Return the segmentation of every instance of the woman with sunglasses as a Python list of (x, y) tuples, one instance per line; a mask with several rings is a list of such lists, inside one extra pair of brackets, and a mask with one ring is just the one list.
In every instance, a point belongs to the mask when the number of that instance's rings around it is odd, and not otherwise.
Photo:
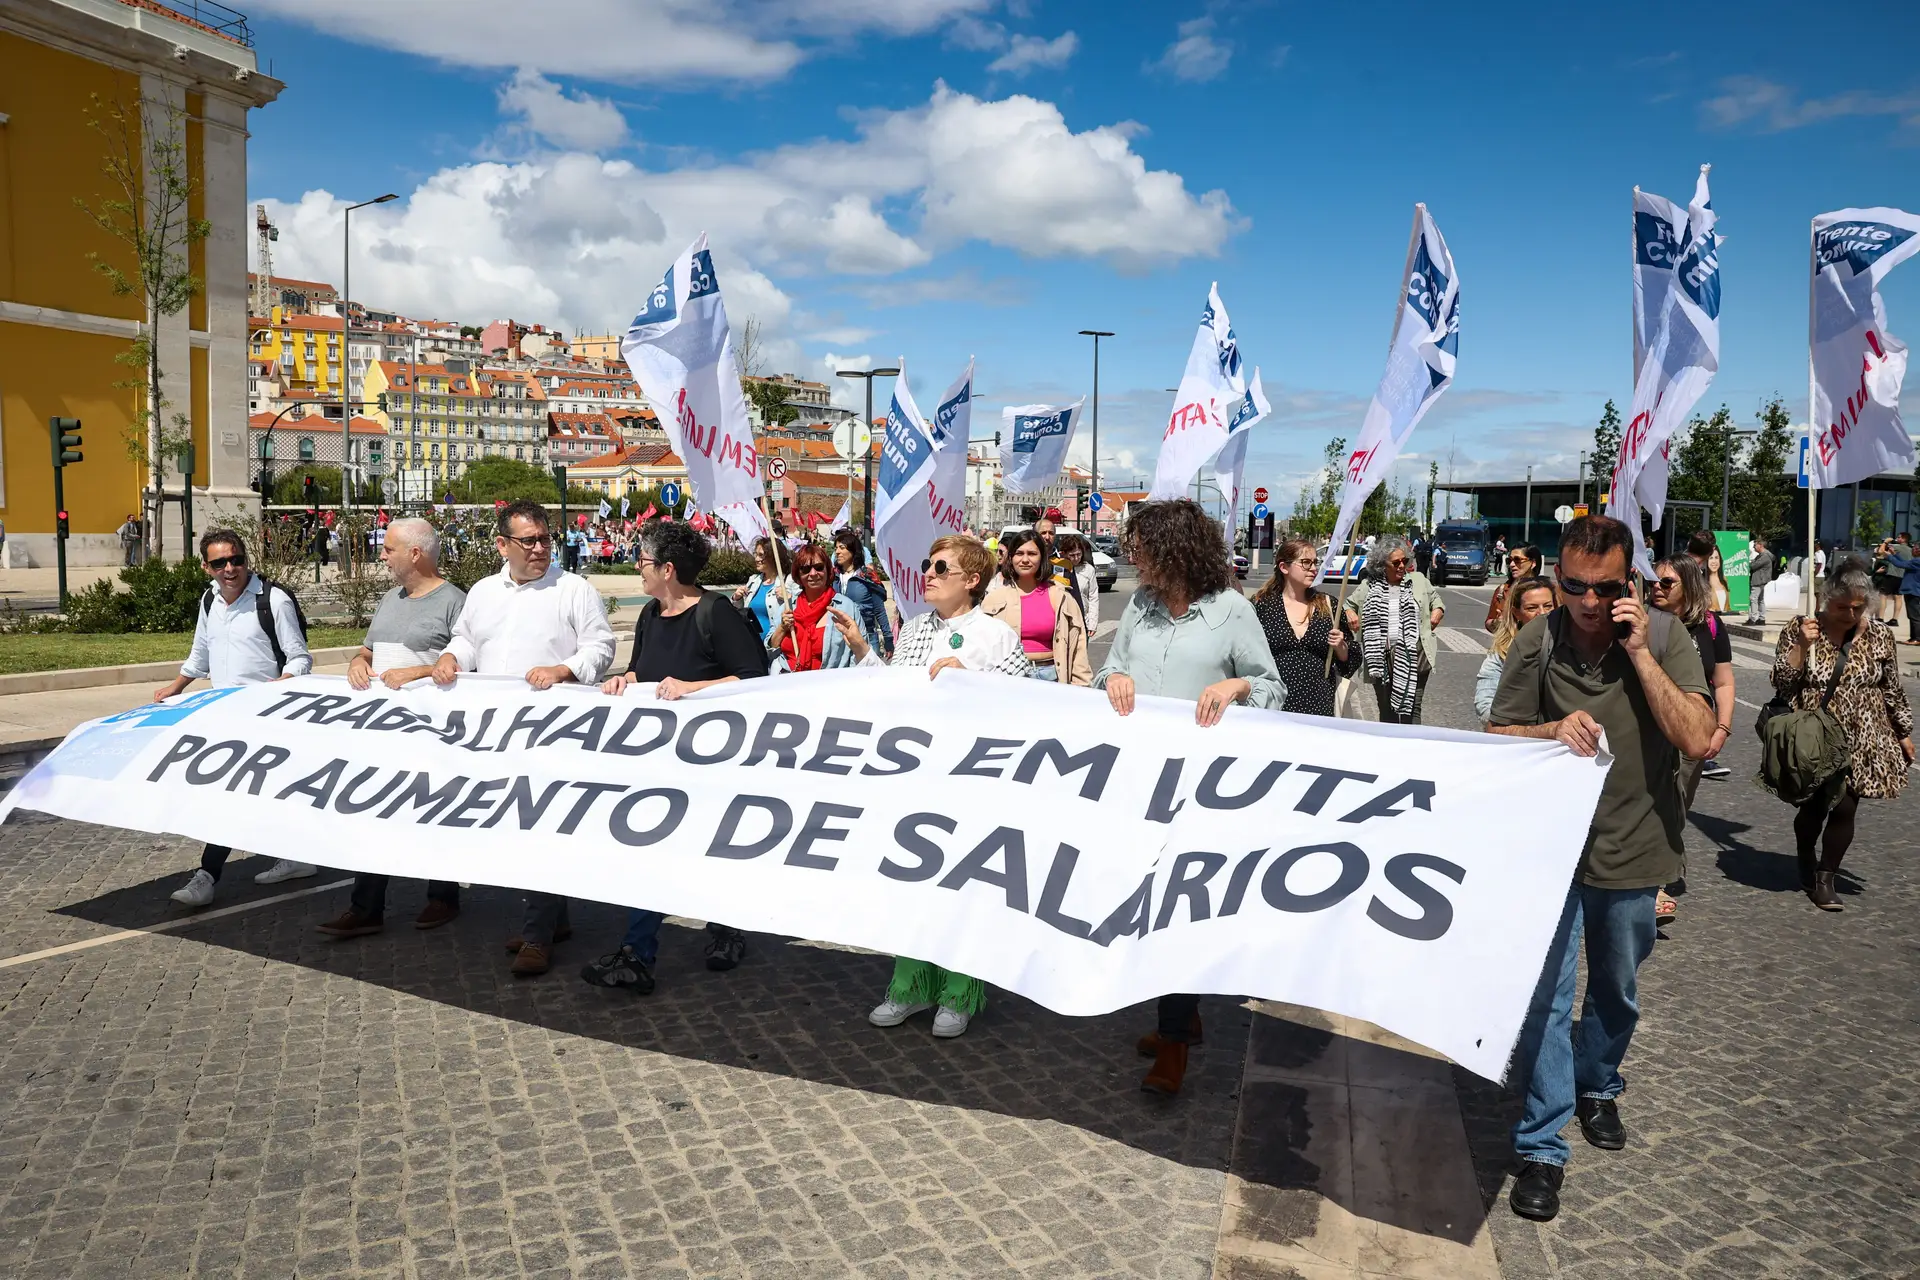
[[(1204, 728), (1218, 724), (1230, 704), (1277, 709), (1288, 696), (1252, 605), (1236, 588), (1223, 531), (1195, 501), (1181, 499), (1150, 502), (1133, 509), (1122, 540), (1141, 582), (1124, 609), (1105, 665), (1094, 679), (1118, 715), (1131, 715), (1139, 695), (1195, 701), (1195, 722)], [(1201, 1040), (1198, 995), (1169, 993), (1158, 1001), (1157, 1029), (1136, 1043), (1141, 1054), (1155, 1060), (1141, 1084), (1144, 1091), (1172, 1095), (1182, 1086), (1190, 1045)]]
[(820, 545), (808, 542), (792, 553), (792, 572), (800, 590), (788, 605), (775, 598), (770, 617), (773, 625), (766, 642), (775, 674), (798, 673), (854, 666), (858, 660), (827, 616), (834, 609), (858, 617), (858, 609), (848, 597), (836, 590), (832, 560)]
[(1483, 627), (1491, 633), (1496, 631), (1505, 612), (1512, 584), (1545, 574), (1544, 558), (1537, 544), (1522, 543), (1505, 553), (1508, 572), (1506, 582), (1496, 589), (1490, 601)]
[[(927, 669), (930, 679), (951, 668), (1026, 677), (1032, 673), (1019, 636), (1005, 623), (987, 616), (980, 607), (995, 569), (995, 556), (978, 538), (951, 534), (934, 542), (922, 566), (928, 610), (903, 624), (890, 664), (884, 661), (866, 639), (852, 610), (835, 608), (829, 616), (846, 646), (856, 655), (859, 665)], [(982, 981), (921, 961), (898, 956), (884, 1001), (868, 1014), (872, 1025), (891, 1028), (930, 1008), (936, 1008), (931, 1034), (940, 1038), (958, 1037), (984, 1008), (987, 989)]]
[(1506, 659), (1521, 628), (1534, 619), (1549, 613), (1558, 605), (1558, 593), (1553, 581), (1542, 577), (1513, 580), (1507, 596), (1508, 606), (1494, 631), (1492, 643), (1476, 677), (1474, 703), (1477, 716), (1483, 723), (1490, 722), (1492, 703), (1499, 686)]
[(1004, 544), (1009, 554), (1002, 574), (1003, 584), (987, 594), (981, 609), (989, 618), (997, 618), (1017, 632), (1036, 679), (1081, 686), (1092, 683), (1092, 673), (1087, 654), (1087, 628), (1080, 610), (1068, 590), (1053, 581), (1049, 550), (1043, 536), (1029, 528), (1009, 536)]
[(1352, 650), (1347, 633), (1335, 625), (1333, 601), (1314, 587), (1320, 561), (1310, 540), (1292, 537), (1277, 548), (1276, 571), (1253, 597), (1253, 606), (1286, 691), (1282, 711), (1331, 717), (1335, 714), (1335, 687), (1340, 679), (1350, 674)]
[(1360, 637), (1365, 680), (1374, 688), (1382, 723), (1421, 724), (1425, 690), (1437, 659), (1437, 642), (1433, 633), (1444, 617), (1444, 604), (1431, 582), (1414, 568), (1414, 556), (1406, 538), (1397, 534), (1382, 537), (1368, 565), (1370, 576), (1376, 563), (1380, 566), (1379, 577), (1365, 580), (1347, 602), (1347, 630)]

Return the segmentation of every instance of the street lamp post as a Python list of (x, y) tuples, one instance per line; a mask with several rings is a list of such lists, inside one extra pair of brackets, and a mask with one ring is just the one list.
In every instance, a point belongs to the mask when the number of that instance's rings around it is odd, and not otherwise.
[[(343, 215), (343, 281), (340, 310), (343, 324), (338, 379), (339, 393), (342, 409), (342, 447), (341, 482), (342, 524), (351, 508), (350, 470), (351, 466), (351, 404), (349, 371), (351, 363), (351, 328), (350, 239), (351, 213), (356, 209), (394, 201), (399, 197), (394, 193), (387, 193), (378, 197), (347, 206)], [(342, 528), (342, 570), (349, 569), (352, 557), (352, 538), (348, 529)]]
[[(1102, 337), (1114, 336), (1113, 331), (1100, 331), (1088, 329), (1079, 331), (1080, 336), (1090, 336), (1093, 340), (1093, 358), (1091, 478), (1091, 492), (1100, 492), (1098, 441), (1099, 419), (1099, 342)], [(1098, 532), (1098, 512), (1093, 512), (1091, 523), (1093, 532)]]
[[(865, 383), (866, 423), (870, 432), (873, 416), (873, 396), (872, 379), (883, 376), (891, 377), (899, 375), (898, 367), (866, 370), (845, 370), (837, 371), (838, 376), (859, 379)], [(864, 457), (864, 489), (865, 519), (870, 535), (874, 532), (872, 491), (873, 485), (872, 451), (870, 444)]]
[(1730, 477), (1735, 441), (1742, 438), (1754, 436), (1760, 433), (1753, 430), (1735, 430), (1729, 432), (1726, 451), (1723, 461), (1723, 484), (1721, 529), (1730, 528)]

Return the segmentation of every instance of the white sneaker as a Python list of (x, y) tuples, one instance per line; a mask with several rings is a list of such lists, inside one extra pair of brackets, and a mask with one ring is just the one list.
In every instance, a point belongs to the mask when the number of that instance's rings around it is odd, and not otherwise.
[(916, 1014), (933, 1007), (929, 1002), (900, 1003), (888, 998), (869, 1013), (870, 1024), (881, 1027), (890, 1027), (899, 1025)]
[(256, 875), (254, 879), (257, 884), (268, 885), (294, 879), (311, 877), (317, 874), (317, 867), (312, 864), (281, 859), (276, 861), (272, 866)]
[(969, 1026), (970, 1020), (969, 1015), (942, 1004), (938, 1010), (933, 1021), (932, 1034), (939, 1038), (954, 1038), (963, 1034)]
[(214, 901), (216, 882), (213, 877), (203, 869), (197, 869), (185, 886), (169, 895), (173, 901), (182, 905), (192, 907), (205, 907)]

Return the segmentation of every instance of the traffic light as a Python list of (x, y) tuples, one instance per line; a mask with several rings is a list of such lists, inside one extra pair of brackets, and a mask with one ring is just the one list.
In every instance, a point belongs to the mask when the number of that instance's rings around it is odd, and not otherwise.
[(389, 412), (389, 404), (388, 393), (384, 392), (377, 393), (376, 402), (377, 408), (380, 413), (385, 414)]
[(195, 471), (197, 455), (195, 446), (191, 440), (183, 443), (178, 447), (177, 456), (178, 467), (183, 476), (191, 478)]
[(53, 467), (57, 469), (71, 463), (77, 463), (83, 461), (81, 432), (82, 424), (78, 419), (55, 417), (49, 421)]
[(309, 508), (317, 508), (316, 483), (313, 476), (308, 475), (303, 478), (303, 503)]
[(69, 514), (65, 509), (57, 510), (57, 536), (63, 539), (69, 536), (70, 531), (69, 524)]

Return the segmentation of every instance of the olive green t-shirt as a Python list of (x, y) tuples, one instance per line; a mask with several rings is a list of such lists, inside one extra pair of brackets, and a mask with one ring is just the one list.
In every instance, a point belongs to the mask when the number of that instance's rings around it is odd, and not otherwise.
[[(1572, 625), (1563, 608), (1526, 624), (1513, 642), (1492, 707), (1491, 724), (1503, 726), (1542, 724), (1583, 709), (1604, 728), (1614, 759), (1594, 815), (1578, 871), (1582, 883), (1599, 888), (1634, 889), (1665, 885), (1679, 874), (1686, 809), (1676, 774), (1678, 753), (1659, 728), (1626, 651), (1616, 642), (1592, 668), (1583, 663), (1571, 643)], [(1710, 695), (1695, 644), (1685, 627), (1666, 614), (1654, 614), (1648, 641), (1666, 675), (1683, 691), (1707, 700)], [(1541, 664), (1555, 618), (1560, 639), (1552, 654), (1545, 680), (1546, 706), (1542, 706)]]

